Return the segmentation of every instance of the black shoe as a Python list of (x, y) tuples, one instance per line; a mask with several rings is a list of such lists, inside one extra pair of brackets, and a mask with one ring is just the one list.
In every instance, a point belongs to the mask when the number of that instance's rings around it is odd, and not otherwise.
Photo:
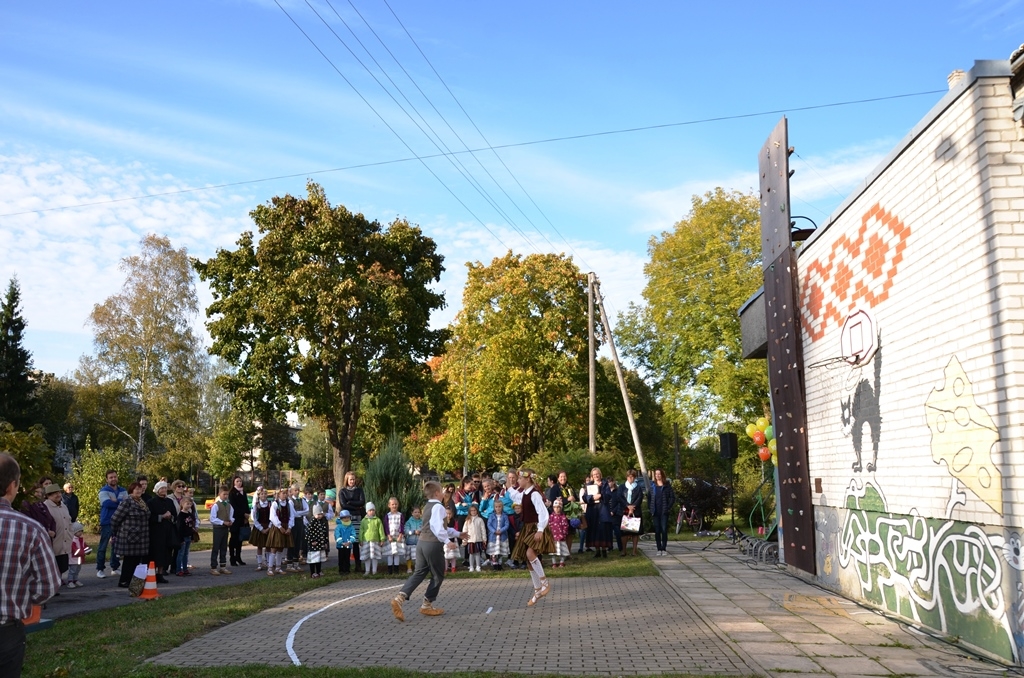
[(127, 588), (129, 587), (129, 583), (125, 583), (119, 582), (117, 586), (120, 588)]
[(600, 550), (595, 551), (593, 558), (594, 557), (595, 559), (601, 557), (601, 553)]
[(162, 576), (157, 576), (156, 581), (161, 584), (167, 584), (170, 582), (165, 577), (161, 575)]
[(246, 563), (239, 558), (237, 558), (236, 561), (238, 566), (246, 566)]

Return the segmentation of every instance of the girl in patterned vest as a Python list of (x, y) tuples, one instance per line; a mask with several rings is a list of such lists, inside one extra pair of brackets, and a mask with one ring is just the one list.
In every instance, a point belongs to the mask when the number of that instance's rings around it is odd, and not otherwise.
[(268, 576), (275, 575), (275, 566), (277, 574), (284, 574), (282, 553), (293, 545), (292, 531), (294, 524), (294, 518), (288, 498), (288, 489), (280, 489), (277, 493), (277, 500), (272, 503), (270, 509), (270, 519), (271, 527), (267, 536), (267, 548), (269, 552), (267, 563)]
[(515, 549), (512, 555), (515, 560), (525, 562), (531, 576), (534, 591), (526, 606), (531, 607), (550, 592), (550, 584), (546, 578), (540, 558), (545, 554), (554, 552), (554, 542), (549, 526), (549, 515), (542, 495), (536, 485), (537, 474), (531, 468), (520, 471), (519, 484), (522, 494), (521, 504), (523, 527), (517, 537)]
[(256, 496), (253, 502), (251, 514), (252, 528), (249, 543), (256, 547), (256, 571), (264, 571), (269, 556), (264, 556), (264, 550), (267, 545), (267, 540), (271, 526), (270, 519), (271, 502), (267, 498), (267, 491), (261, 486), (256, 489)]

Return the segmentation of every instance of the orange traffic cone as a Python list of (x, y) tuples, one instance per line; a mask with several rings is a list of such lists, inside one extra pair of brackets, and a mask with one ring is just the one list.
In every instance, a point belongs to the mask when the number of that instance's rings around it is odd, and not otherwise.
[(157, 586), (155, 568), (155, 562), (151, 561), (147, 571), (147, 575), (143, 591), (139, 594), (139, 599), (157, 599), (161, 597), (157, 590)]

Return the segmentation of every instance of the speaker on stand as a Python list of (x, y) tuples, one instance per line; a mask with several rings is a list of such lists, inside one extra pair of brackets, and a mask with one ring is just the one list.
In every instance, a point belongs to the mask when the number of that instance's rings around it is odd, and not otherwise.
[(736, 459), (738, 459), (738, 437), (736, 433), (730, 432), (723, 432), (719, 434), (720, 444), (720, 454), (721, 458), (729, 460), (730, 466), (730, 485), (731, 541), (734, 546), (737, 540), (737, 532), (735, 522), (735, 496), (734, 492), (735, 480), (735, 473), (734, 468)]

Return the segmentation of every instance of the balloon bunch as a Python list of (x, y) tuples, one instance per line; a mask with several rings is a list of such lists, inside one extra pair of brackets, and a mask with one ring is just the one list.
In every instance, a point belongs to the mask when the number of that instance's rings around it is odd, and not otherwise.
[(774, 466), (778, 466), (777, 448), (777, 444), (773, 427), (766, 418), (760, 418), (754, 423), (748, 424), (745, 430), (747, 434), (759, 448), (758, 455), (762, 462), (767, 462), (770, 458)]

